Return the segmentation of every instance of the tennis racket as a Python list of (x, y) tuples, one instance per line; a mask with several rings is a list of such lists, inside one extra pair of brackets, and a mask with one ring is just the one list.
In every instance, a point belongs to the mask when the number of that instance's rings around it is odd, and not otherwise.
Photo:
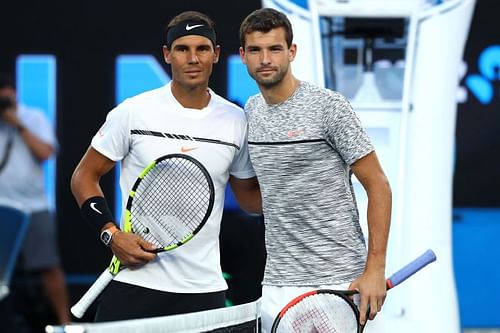
[[(202, 164), (191, 156), (180, 154), (170, 154), (158, 158), (144, 169), (134, 184), (129, 194), (125, 212), (124, 227), (124, 232), (132, 232), (140, 236), (147, 241), (157, 246), (155, 253), (173, 250), (181, 246), (193, 238), (205, 224), (211, 213), (214, 202), (214, 187), (213, 182), (208, 172)], [(83, 296), (71, 309), (72, 314), (80, 319), (97, 297), (123, 268), (118, 258), (114, 255), (108, 270), (105, 270)]]
[[(275, 319), (272, 326), (271, 333), (362, 333), (365, 325), (361, 325), (359, 321), (359, 312), (358, 308), (352, 300), (350, 296), (358, 293), (354, 290), (331, 290), (323, 289), (307, 292), (295, 298), (286, 305), (280, 312)], [(386, 281), (387, 288), (388, 290), (398, 285), (430, 263), (436, 260), (436, 256), (432, 250), (427, 250), (426, 252), (389, 277)]]

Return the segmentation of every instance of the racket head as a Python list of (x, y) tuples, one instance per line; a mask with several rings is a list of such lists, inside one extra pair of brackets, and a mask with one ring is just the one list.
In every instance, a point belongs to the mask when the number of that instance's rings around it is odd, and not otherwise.
[(293, 332), (300, 333), (362, 333), (362, 328), (359, 322), (359, 310), (349, 296), (357, 292), (353, 291), (344, 291), (325, 289), (320, 289), (304, 293), (295, 298), (286, 305), (280, 312), (275, 319), (272, 326), (271, 333), (278, 333)]
[(134, 233), (140, 236), (157, 247), (156, 252), (170, 251), (188, 242), (205, 224), (210, 216), (214, 203), (215, 194), (213, 181), (205, 167), (197, 160), (189, 155), (179, 154), (168, 154), (157, 159), (145, 168), (134, 184), (129, 194), (126, 206), (125, 215), (124, 231)]

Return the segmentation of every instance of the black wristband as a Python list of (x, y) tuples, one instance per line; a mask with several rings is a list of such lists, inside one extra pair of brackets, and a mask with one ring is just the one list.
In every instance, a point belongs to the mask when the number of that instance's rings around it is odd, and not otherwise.
[(81, 209), (81, 214), (84, 220), (86, 220), (96, 231), (100, 233), (103, 226), (107, 223), (112, 222), (116, 224), (112, 214), (111, 213), (104, 197), (96, 196), (88, 199), (82, 204)]

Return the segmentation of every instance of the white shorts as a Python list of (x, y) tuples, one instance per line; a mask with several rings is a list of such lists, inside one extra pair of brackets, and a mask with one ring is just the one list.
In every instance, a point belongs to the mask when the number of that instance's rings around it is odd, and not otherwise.
[[(344, 285), (322, 286), (293, 287), (291, 286), (275, 286), (263, 285), (262, 290), (261, 305), (261, 311), (262, 333), (271, 333), (272, 325), (276, 317), (281, 310), (289, 301), (305, 292), (317, 289), (325, 289), (344, 290), (348, 288), (349, 284), (342, 284)], [(385, 333), (382, 313), (378, 313), (376, 319), (368, 322), (363, 333)]]

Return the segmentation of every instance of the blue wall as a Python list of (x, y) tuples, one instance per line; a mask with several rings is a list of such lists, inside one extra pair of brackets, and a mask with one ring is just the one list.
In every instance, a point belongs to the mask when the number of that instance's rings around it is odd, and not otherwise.
[(500, 300), (500, 209), (476, 208), (454, 208), (453, 236), (453, 249), (454, 267), (462, 327), (500, 327), (500, 315), (497, 308)]

